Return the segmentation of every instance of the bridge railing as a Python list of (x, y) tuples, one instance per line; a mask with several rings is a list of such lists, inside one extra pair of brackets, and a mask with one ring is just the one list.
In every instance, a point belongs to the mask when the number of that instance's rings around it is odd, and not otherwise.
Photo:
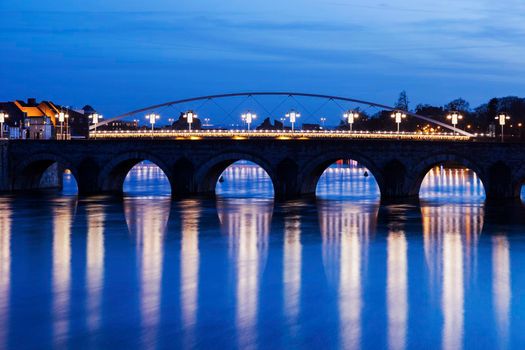
[(472, 139), (471, 137), (452, 133), (435, 133), (411, 132), (396, 132), (382, 131), (378, 132), (362, 131), (322, 130), (298, 130), (294, 131), (286, 130), (212, 130), (208, 129), (204, 130), (173, 130), (169, 129), (149, 130), (138, 130), (104, 131), (90, 132), (90, 139), (134, 139), (138, 138), (169, 139), (188, 139), (192, 140), (205, 139), (231, 139), (238, 140), (258, 138), (275, 139), (279, 140), (294, 139), (302, 140), (311, 139), (387, 139), (406, 140), (467, 141)]

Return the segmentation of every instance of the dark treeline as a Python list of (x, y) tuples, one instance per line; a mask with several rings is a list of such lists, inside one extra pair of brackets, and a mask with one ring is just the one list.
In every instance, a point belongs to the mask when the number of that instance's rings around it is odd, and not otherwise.
[[(469, 102), (461, 98), (456, 99), (442, 106), (435, 106), (427, 104), (419, 104), (412, 108), (404, 90), (400, 95), (395, 107), (401, 110), (406, 110), (420, 115), (429, 117), (447, 123), (451, 122), (445, 118), (452, 112), (459, 112), (463, 118), (459, 122), (457, 127), (473, 133), (500, 133), (500, 128), (496, 116), (502, 113), (508, 114), (511, 118), (505, 127), (505, 134), (517, 136), (522, 136), (522, 127), (525, 127), (525, 98), (511, 96), (491, 99), (488, 102), (474, 108), (470, 106)], [(369, 114), (364, 111), (360, 111), (360, 116), (354, 123), (354, 130), (396, 130), (396, 125), (391, 116), (392, 112), (383, 110), (373, 114)], [(402, 131), (415, 131), (438, 132), (443, 128), (413, 117), (408, 117), (401, 123)], [(346, 121), (342, 121), (337, 129), (345, 129), (349, 126)]]

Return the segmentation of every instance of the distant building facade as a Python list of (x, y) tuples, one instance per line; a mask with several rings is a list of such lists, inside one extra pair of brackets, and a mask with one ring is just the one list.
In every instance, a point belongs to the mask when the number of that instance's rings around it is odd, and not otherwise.
[[(0, 111), (7, 113), (9, 117), (5, 120), (4, 129), (4, 134), (10, 138), (33, 139), (75, 138), (84, 138), (88, 137), (89, 131), (89, 116), (86, 112), (91, 113), (91, 110), (76, 110), (57, 105), (50, 101), (45, 101), (37, 102), (35, 98), (30, 98), (26, 101), (18, 100), (7, 102), (0, 102)], [(68, 118), (61, 123), (57, 115), (62, 112), (67, 114)]]

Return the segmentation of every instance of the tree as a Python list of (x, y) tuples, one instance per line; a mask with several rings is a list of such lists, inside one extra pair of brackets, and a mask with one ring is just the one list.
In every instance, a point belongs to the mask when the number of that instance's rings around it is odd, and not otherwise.
[(442, 107), (438, 107), (427, 104), (418, 104), (416, 108), (416, 114), (435, 118), (439, 118), (443, 116), (443, 109)]
[(459, 98), (450, 102), (444, 106), (445, 110), (452, 111), (463, 112), (465, 113), (470, 111), (470, 104), (465, 100), (461, 98)]
[(485, 120), (486, 118), (487, 125), (494, 124), (494, 119), (497, 114), (499, 110), (499, 102), (498, 98), (493, 98), (488, 102), (487, 109), (487, 113), (485, 116)]
[(406, 111), (408, 111), (409, 105), (409, 101), (405, 90), (403, 90), (400, 94), (398, 99), (395, 105), (395, 108), (398, 109)]

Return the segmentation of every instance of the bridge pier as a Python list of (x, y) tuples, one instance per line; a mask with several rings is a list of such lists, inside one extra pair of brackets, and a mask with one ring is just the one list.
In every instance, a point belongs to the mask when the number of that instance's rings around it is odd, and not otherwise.
[(511, 168), (502, 161), (498, 161), (487, 168), (487, 175), (484, 184), (487, 200), (496, 200), (494, 201), (516, 198), (520, 198), (521, 187), (521, 183), (519, 180), (519, 175), (515, 174), (513, 175)]
[(408, 172), (406, 166), (397, 159), (389, 160), (381, 168), (380, 173), (376, 178), (380, 189), (381, 199), (388, 202), (406, 199), (418, 199), (419, 195), (419, 186), (415, 186), (411, 185), (412, 179), (417, 178), (417, 174), (412, 174)]
[(516, 184), (513, 182), (509, 183), (505, 183), (500, 181), (490, 181), (485, 188), (486, 199), (492, 201), (499, 201), (513, 199), (519, 200), (520, 198), (521, 187), (520, 184)]
[(82, 160), (76, 168), (71, 170), (77, 182), (78, 191), (79, 195), (96, 195), (102, 193), (102, 188), (99, 183), (100, 171), (100, 165), (93, 157), (89, 157)]
[(289, 158), (285, 158), (277, 164), (271, 175), (274, 188), (274, 195), (275, 199), (280, 201), (283, 200), (294, 199), (310, 194), (301, 190), (301, 185), (302, 179), (300, 179), (299, 168), (296, 162)]
[(195, 167), (193, 163), (188, 158), (184, 157), (175, 162), (172, 167), (172, 171), (170, 175), (167, 175), (171, 186), (172, 198), (183, 198), (189, 196), (194, 195), (198, 193), (198, 187), (196, 183), (195, 174)]

